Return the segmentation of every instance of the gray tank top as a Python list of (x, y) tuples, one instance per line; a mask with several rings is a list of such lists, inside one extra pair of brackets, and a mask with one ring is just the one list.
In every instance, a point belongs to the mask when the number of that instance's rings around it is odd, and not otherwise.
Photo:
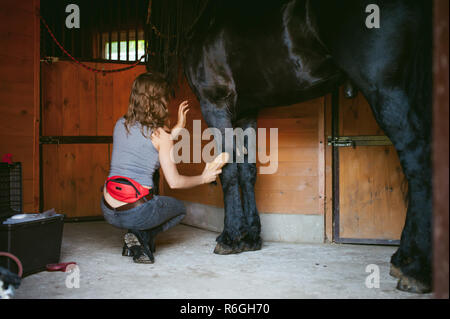
[(140, 129), (141, 125), (139, 124), (129, 127), (130, 133), (128, 134), (124, 125), (125, 120), (122, 116), (116, 123), (113, 135), (113, 150), (112, 154), (110, 172), (108, 177), (115, 176), (123, 176), (133, 179), (143, 185), (153, 187), (153, 175), (155, 171), (159, 169), (160, 165), (158, 152), (150, 139), (143, 136)]

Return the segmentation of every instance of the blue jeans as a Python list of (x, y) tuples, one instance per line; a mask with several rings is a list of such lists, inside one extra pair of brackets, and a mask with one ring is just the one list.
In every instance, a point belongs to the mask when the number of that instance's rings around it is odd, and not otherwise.
[(115, 211), (110, 209), (105, 206), (103, 197), (101, 201), (101, 207), (105, 220), (112, 225), (119, 228), (134, 230), (148, 230), (160, 226), (161, 226), (163, 232), (164, 231), (178, 224), (186, 215), (186, 210), (184, 204), (180, 201), (171, 197), (155, 195), (151, 200), (131, 209), (123, 211)]

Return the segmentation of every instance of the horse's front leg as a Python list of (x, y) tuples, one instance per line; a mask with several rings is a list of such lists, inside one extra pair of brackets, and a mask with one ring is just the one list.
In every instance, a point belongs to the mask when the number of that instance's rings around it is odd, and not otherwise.
[[(234, 161), (232, 156), (230, 156), (232, 163), (229, 163), (222, 168), (222, 173), (220, 176), (224, 197), (224, 207), (225, 211), (223, 232), (216, 238), (217, 244), (214, 253), (219, 254), (230, 254), (242, 252), (244, 248), (242, 239), (246, 236), (246, 225), (241, 201), (241, 197), (239, 187), (238, 166)], [(202, 114), (209, 127), (217, 129), (216, 132), (219, 136), (215, 136), (216, 142), (220, 143), (221, 151), (227, 151), (226, 144), (225, 129), (232, 129), (231, 115), (226, 107), (222, 107), (205, 101), (201, 101)], [(227, 152), (234, 154), (235, 144), (231, 143), (233, 148)]]
[(241, 128), (242, 137), (237, 136), (236, 138), (243, 142), (242, 148), (238, 142), (236, 148), (237, 158), (243, 159), (238, 162), (239, 185), (241, 189), (243, 210), (247, 228), (246, 236), (244, 238), (244, 251), (252, 251), (261, 249), (262, 245), (262, 241), (260, 236), (261, 230), (261, 226), (259, 214), (256, 206), (255, 193), (254, 189), (257, 177), (256, 156), (257, 149), (256, 146), (256, 136), (257, 122), (256, 117), (240, 119), (236, 124), (236, 127)]

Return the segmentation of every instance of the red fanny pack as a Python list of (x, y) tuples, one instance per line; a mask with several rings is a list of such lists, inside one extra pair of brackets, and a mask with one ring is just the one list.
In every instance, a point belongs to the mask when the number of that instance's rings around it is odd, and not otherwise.
[(135, 202), (150, 193), (150, 190), (142, 186), (142, 185), (130, 178), (119, 176), (112, 176), (106, 180), (106, 188), (108, 193), (114, 198), (122, 202), (131, 203)]

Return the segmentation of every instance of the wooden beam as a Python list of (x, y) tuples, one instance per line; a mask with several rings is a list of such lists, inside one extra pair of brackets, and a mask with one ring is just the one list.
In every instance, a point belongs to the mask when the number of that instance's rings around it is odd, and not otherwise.
[(449, 14), (449, 0), (434, 0), (434, 94), (433, 155), (434, 172), (433, 185), (433, 201), (434, 241), (433, 253), (434, 263), (433, 276), (435, 297), (449, 299), (449, 293), (449, 182), (449, 94)]

